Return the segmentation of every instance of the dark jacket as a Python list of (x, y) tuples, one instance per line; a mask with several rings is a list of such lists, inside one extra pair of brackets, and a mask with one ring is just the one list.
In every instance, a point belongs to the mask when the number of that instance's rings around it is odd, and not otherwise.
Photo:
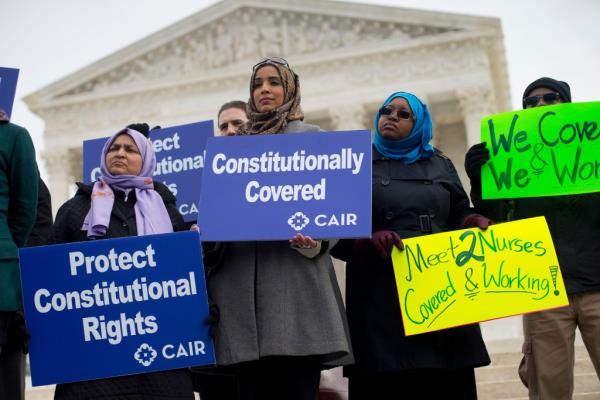
[[(193, 391), (191, 377), (188, 370), (173, 370), (135, 375), (56, 385), (55, 400), (83, 400), (104, 398), (130, 400), (170, 400), (193, 399)], [(51, 243), (68, 243), (88, 240), (85, 233), (81, 227), (90, 207), (90, 201), (93, 185), (78, 183), (78, 190), (74, 197), (62, 205), (58, 211), (52, 231)], [(135, 202), (135, 191), (131, 191), (126, 200), (124, 192), (115, 190), (115, 201), (105, 239), (132, 236), (137, 236), (136, 220), (134, 208)], [(174, 231), (184, 230), (184, 222), (176, 207), (175, 198), (166, 186), (155, 181), (155, 189), (162, 197), (173, 224)]]
[(0, 126), (0, 310), (13, 311), (21, 308), (21, 290), (18, 257), (18, 247), (23, 247), (35, 222), (38, 191), (38, 174), (34, 146), (27, 130), (15, 124), (3, 122)]
[(36, 219), (35, 223), (27, 241), (26, 247), (40, 246), (45, 245), (48, 241), (52, 232), (52, 226), (53, 222), (51, 204), (51, 196), (49, 190), (43, 180), (39, 177), (39, 186)]
[[(218, 365), (228, 365), (257, 360), (269, 356), (311, 356), (316, 362), (329, 366), (340, 365), (350, 361), (350, 344), (342, 299), (335, 275), (331, 258), (325, 246), (315, 258), (307, 258), (291, 247), (288, 241), (263, 241), (259, 242), (240, 242), (218, 243), (214, 251), (205, 251), (205, 262), (209, 275), (207, 283), (210, 297), (220, 310), (220, 320), (216, 327), (215, 345)], [(298, 121), (291, 121), (283, 132), (317, 132), (320, 128)]]
[[(88, 240), (85, 231), (80, 229), (90, 208), (90, 200), (93, 184), (77, 183), (78, 189), (74, 197), (61, 206), (58, 211), (52, 231), (51, 243), (68, 243)], [(137, 236), (137, 230), (134, 207), (135, 203), (135, 191), (131, 191), (126, 202), (124, 192), (115, 190), (115, 200), (107, 233), (104, 239), (132, 236)], [(154, 181), (155, 190), (162, 197), (172, 222), (174, 231), (180, 231), (185, 230), (183, 219), (176, 206), (176, 199), (170, 190), (162, 183)]]
[[(392, 263), (390, 259), (382, 259), (373, 249), (356, 246), (356, 240), (341, 240), (331, 251), (332, 255), (347, 262), (346, 287), (346, 305), (356, 365), (345, 368), (346, 375), (383, 373), (422, 368), (460, 368), (486, 365), (490, 362), (478, 324), (405, 337)], [(468, 198), (462, 187), (452, 162), (438, 151), (430, 158), (408, 164), (382, 157), (374, 147), (372, 188), (373, 198), (373, 231), (390, 230), (397, 232), (402, 238), (415, 237), (459, 228), (464, 217), (472, 212), (469, 206)]]
[(480, 186), (473, 185), (471, 196), (472, 201), (477, 211), (499, 222), (542, 216), (546, 218), (556, 251), (567, 293), (572, 294), (596, 291), (600, 291), (600, 193), (546, 197), (522, 198), (507, 200), (482, 200)]

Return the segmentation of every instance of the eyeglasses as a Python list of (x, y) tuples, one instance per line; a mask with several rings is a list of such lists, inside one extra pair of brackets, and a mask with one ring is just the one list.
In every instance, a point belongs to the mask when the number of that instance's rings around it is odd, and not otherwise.
[(526, 107), (532, 107), (537, 106), (542, 98), (546, 104), (553, 104), (559, 102), (561, 99), (560, 94), (556, 92), (552, 92), (541, 95), (529, 96), (524, 98), (523, 101)]
[(288, 68), (290, 68), (289, 64), (288, 63), (285, 59), (278, 57), (272, 57), (270, 58), (265, 58), (263, 59), (253, 66), (253, 72), (255, 71), (260, 67), (264, 65), (273, 64), (277, 64), (282, 65)]
[(411, 113), (405, 110), (395, 110), (391, 108), (389, 107), (382, 107), (379, 111), (380, 116), (381, 115), (390, 116), (395, 111), (398, 119), (400, 119), (409, 120), (411, 116)]

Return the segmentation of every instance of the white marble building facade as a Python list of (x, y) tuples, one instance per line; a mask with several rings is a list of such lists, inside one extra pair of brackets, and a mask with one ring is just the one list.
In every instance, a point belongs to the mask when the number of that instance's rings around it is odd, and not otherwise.
[[(84, 139), (106, 136), (131, 122), (147, 122), (151, 125), (169, 126), (216, 118), (216, 112), (222, 103), (235, 99), (247, 100), (252, 65), (265, 56), (284, 56), (300, 76), (306, 121), (330, 130), (370, 129), (377, 107), (392, 92), (400, 90), (415, 92), (428, 103), (434, 120), (434, 143), (451, 158), (464, 179), (463, 160), (468, 146), (478, 141), (480, 117), (510, 109), (510, 94), (501, 25), (499, 19), (325, 0), (224, 0), (177, 23), (124, 48), (26, 97), (26, 104), (46, 122), (44, 160), (47, 168), (55, 212), (68, 197), (74, 182), (82, 176), (81, 144)], [(521, 328), (517, 318), (483, 326), (487, 339), (500, 341), (519, 337)]]
[(285, 56), (300, 76), (306, 120), (332, 130), (370, 128), (377, 106), (394, 90), (414, 91), (429, 104), (434, 118), (436, 144), (460, 165), (468, 144), (478, 141), (480, 117), (490, 113), (508, 110), (510, 97), (501, 26), (498, 19), (332, 1), (312, 0), (302, 2), (282, 0), (224, 0), (58, 81), (26, 97), (29, 108), (46, 122), (44, 158), (48, 171), (55, 209), (67, 199), (70, 184), (81, 177), (81, 141), (86, 139), (108, 135), (128, 123), (142, 121), (167, 126), (214, 118), (221, 103), (234, 99), (247, 99), (251, 66), (263, 56)]

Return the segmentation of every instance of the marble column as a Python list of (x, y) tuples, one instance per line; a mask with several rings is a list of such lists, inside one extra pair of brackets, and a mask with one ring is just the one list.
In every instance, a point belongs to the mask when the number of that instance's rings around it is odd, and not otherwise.
[(368, 129), (367, 117), (367, 113), (363, 104), (355, 104), (357, 103), (345, 104), (337, 104), (328, 111), (330, 115), (333, 123), (333, 129), (337, 131)]
[(459, 107), (462, 113), (466, 130), (467, 146), (468, 148), (475, 144), (480, 142), (480, 128), (481, 118), (495, 113), (497, 110), (496, 103), (491, 86), (472, 86), (457, 90), (457, 95), (459, 103)]
[[(367, 113), (363, 104), (358, 104), (354, 103), (350, 104), (336, 104), (330, 108), (329, 113), (332, 123), (332, 129), (338, 131), (354, 130), (363, 129), (367, 129)], [(337, 279), (343, 296), (345, 300), (346, 271), (344, 262), (333, 258), (333, 262)]]
[[(498, 112), (494, 95), (491, 86), (472, 86), (457, 91), (457, 95), (460, 109), (463, 115), (467, 136), (467, 143), (468, 147), (480, 142), (480, 128), (481, 118)], [(522, 338), (522, 316), (517, 316), (484, 322), (480, 324), (483, 336), (489, 351), (492, 353), (507, 352), (519, 352)]]
[(68, 149), (52, 149), (44, 152), (43, 159), (45, 160), (47, 175), (48, 173), (48, 185), (51, 191), (52, 199), (52, 210), (55, 215), (59, 208), (69, 197), (71, 184), (73, 180), (69, 160), (69, 153)]

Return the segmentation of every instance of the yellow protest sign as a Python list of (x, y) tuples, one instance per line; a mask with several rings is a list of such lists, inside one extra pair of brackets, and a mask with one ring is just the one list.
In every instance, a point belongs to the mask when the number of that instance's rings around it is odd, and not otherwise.
[(405, 248), (403, 252), (393, 248), (392, 257), (404, 327), (407, 336), (493, 319), (569, 305), (554, 246), (544, 216), (490, 226), (486, 231), (471, 229), (447, 232), (403, 240)]

